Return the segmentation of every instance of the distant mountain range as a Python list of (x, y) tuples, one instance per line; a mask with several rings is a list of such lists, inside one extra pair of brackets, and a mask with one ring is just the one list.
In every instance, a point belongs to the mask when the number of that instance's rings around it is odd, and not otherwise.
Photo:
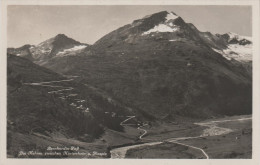
[[(209, 32), (201, 32), (191, 23), (185, 23), (183, 19), (179, 16), (172, 12), (171, 13), (165, 11), (147, 16), (142, 19), (134, 21), (133, 23), (125, 26), (102, 38), (102, 43), (113, 34), (119, 32), (121, 37), (125, 37), (124, 41), (127, 43), (134, 43), (138, 40), (168, 40), (168, 42), (179, 42), (187, 40), (191, 42), (195, 42), (206, 45), (210, 47), (215, 51), (221, 54), (226, 58), (230, 60), (233, 59), (240, 61), (252, 61), (252, 41), (251, 37), (241, 36), (237, 34), (230, 32), (223, 34), (213, 34)], [(30, 59), (34, 61), (43, 61), (50, 58), (61, 57), (66, 56), (77, 55), (84, 51), (90, 45), (81, 43), (70, 38), (63, 34), (58, 34), (58, 35), (43, 42), (37, 45), (28, 45), (28, 44), (18, 48), (8, 48), (8, 52), (12, 54)], [(119, 41), (115, 34), (109, 44), (115, 43), (117, 39)], [(93, 45), (98, 45), (101, 41), (99, 41)]]
[(70, 55), (77, 55), (87, 47), (90, 45), (86, 44), (83, 44), (70, 38), (63, 34), (58, 34), (58, 35), (43, 42), (35, 46), (36, 45), (30, 45), (28, 44), (23, 46), (19, 48), (8, 48), (8, 53), (12, 54), (16, 54), (17, 56), (24, 57), (33, 61), (43, 61), (50, 58), (60, 57)]

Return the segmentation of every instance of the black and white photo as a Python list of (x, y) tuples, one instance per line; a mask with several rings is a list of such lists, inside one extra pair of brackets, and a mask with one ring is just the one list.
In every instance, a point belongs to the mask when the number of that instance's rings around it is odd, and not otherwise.
[(19, 5), (11, 4), (6, 6), (6, 53), (1, 55), (6, 58), (6, 136), (6, 143), (6, 159), (25, 159), (154, 159), (161, 160), (166, 159), (173, 162), (177, 159), (220, 159), (225, 160), (234, 159), (253, 160), (254, 154), (255, 136), (259, 136), (259, 128), (255, 126), (255, 114), (259, 114), (254, 106), (257, 89), (253, 83), (257, 78), (255, 68), (259, 67), (254, 58), (260, 54), (255, 54), (260, 39), (254, 39), (255, 30), (253, 17), (255, 9), (252, 5), (183, 5), (179, 4), (149, 5), (142, 4), (130, 5), (87, 5), (61, 5), (56, 5)]

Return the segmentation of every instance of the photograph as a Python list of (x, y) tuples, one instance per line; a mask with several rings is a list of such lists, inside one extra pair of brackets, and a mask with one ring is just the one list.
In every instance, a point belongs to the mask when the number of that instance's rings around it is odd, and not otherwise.
[(253, 126), (255, 113), (253, 102), (255, 98), (253, 87), (255, 63), (253, 55), (255, 41), (259, 42), (259, 38), (254, 40), (253, 15), (254, 10), (252, 5), (178, 5), (172, 4), (152, 5), (146, 4), (126, 5), (122, 4), (100, 5), (71, 5), (59, 3), (55, 5), (33, 4), (6, 4), (6, 42), (5, 52), (2, 59), (6, 59), (6, 109), (0, 109), (7, 112), (4, 118), (6, 132), (1, 132), (1, 136), (6, 136), (5, 158), (18, 160), (25, 159), (153, 159), (161, 160), (188, 159), (253, 159), (253, 136), (259, 127)]

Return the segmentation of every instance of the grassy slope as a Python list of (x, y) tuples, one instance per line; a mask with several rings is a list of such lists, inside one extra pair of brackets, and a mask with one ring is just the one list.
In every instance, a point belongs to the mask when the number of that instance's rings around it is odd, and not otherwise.
[[(37, 134), (48, 137), (56, 138), (57, 136), (61, 136), (66, 139), (74, 138), (79, 139), (82, 141), (90, 141), (98, 137), (102, 134), (102, 128), (91, 113), (84, 113), (70, 106), (68, 102), (61, 100), (57, 95), (46, 93), (49, 91), (54, 90), (48, 87), (36, 86), (29, 86), (22, 83), (27, 82), (53, 81), (63, 79), (65, 78), (49, 70), (36, 65), (28, 60), (10, 55), (8, 55), (8, 82), (7, 105), (8, 135), (8, 154), (16, 157), (19, 150), (23, 150), (27, 151), (32, 148), (39, 150), (41, 148), (33, 148), (41, 145), (41, 141), (38, 145), (37, 141), (31, 140), (24, 142), (24, 138), (17, 138), (17, 136), (22, 137), (24, 136), (27, 140), (31, 138)], [(74, 88), (78, 88), (76, 92), (84, 99), (87, 92), (83, 85), (74, 86)], [(78, 83), (74, 82), (73, 84), (65, 83), (59, 84), (70, 86)], [(49, 144), (45, 142), (46, 145)]]
[[(125, 116), (132, 114), (131, 109), (113, 99), (104, 92), (91, 86), (82, 84), (81, 80), (76, 80), (69, 82), (55, 82), (48, 85), (67, 87), (73, 87), (73, 91), (62, 91), (63, 95), (47, 93), (56, 89), (54, 87), (32, 86), (24, 84), (30, 82), (55, 81), (66, 78), (49, 70), (34, 64), (28, 60), (17, 56), (8, 55), (8, 140), (8, 153), (10, 157), (17, 156), (18, 151), (23, 150), (28, 151), (33, 149), (37, 151), (41, 150), (45, 150), (48, 145), (66, 146), (71, 145), (79, 146), (86, 151), (98, 151), (106, 152), (107, 145), (109, 146), (133, 142), (136, 138), (135, 132), (139, 132), (134, 128), (128, 128), (124, 130), (120, 123), (127, 118)], [(90, 109), (90, 113), (85, 113), (71, 106), (73, 99), (85, 100), (85, 105)], [(58, 97), (63, 96), (67, 96), (72, 93), (77, 95), (77, 96), (63, 100)], [(106, 133), (102, 135), (104, 127), (106, 129)], [(114, 112), (116, 116), (111, 116)]]
[(170, 115), (178, 115), (203, 118), (221, 114), (229, 115), (240, 114), (251, 114), (251, 77), (240, 67), (228, 61), (218, 54), (206, 48), (188, 41), (176, 42), (158, 41), (150, 41), (149, 44), (144, 41), (135, 45), (123, 44), (115, 45), (104, 50), (97, 49), (93, 56), (68, 57), (56, 59), (53, 59), (45, 66), (51, 69), (63, 73), (78, 75), (82, 77), (83, 81), (105, 91), (121, 102), (136, 109), (141, 110), (151, 115), (157, 114), (156, 117), (161, 119)]
[[(17, 76), (19, 76), (19, 80), (17, 81), (30, 82), (36, 82), (47, 81), (60, 80), (65, 78), (62, 76), (50, 70), (43, 67), (39, 66), (24, 58), (18, 57), (14, 55), (8, 54), (8, 58), (7, 69), (9, 78), (14, 78)], [(9, 82), (9, 84), (11, 83), (13, 82)]]

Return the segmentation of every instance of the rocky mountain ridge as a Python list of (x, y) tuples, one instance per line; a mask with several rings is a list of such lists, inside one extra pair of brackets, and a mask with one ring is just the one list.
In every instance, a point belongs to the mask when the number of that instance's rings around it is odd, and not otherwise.
[(51, 58), (66, 56), (74, 55), (78, 54), (84, 50), (85, 48), (89, 46), (88, 44), (84, 44), (77, 41), (71, 38), (70, 38), (63, 34), (59, 34), (54, 37), (40, 43), (41, 44), (35, 45), (25, 45), (19, 48), (8, 48), (8, 53), (12, 54), (16, 54), (18, 56), (24, 57), (31, 60), (37, 62), (35, 63), (43, 62)]
[[(200, 118), (205, 118), (218, 115), (227, 115), (251, 113), (252, 81), (250, 73), (250, 68), (245, 68), (243, 64), (237, 59), (231, 60), (229, 55), (223, 53), (232, 46), (237, 45), (244, 46), (248, 46), (252, 44), (248, 39), (239, 37), (236, 35), (215, 35), (209, 32), (200, 32), (193, 24), (187, 23), (179, 16), (172, 12), (162, 11), (134, 21), (109, 33), (87, 48), (72, 56), (70, 52), (67, 56), (58, 56), (59, 52), (67, 52), (58, 47), (46, 54), (38, 55), (34, 55), (45, 58), (38, 58), (35, 62), (58, 73), (79, 76), (82, 82), (92, 85), (111, 94), (111, 97), (115, 98), (130, 107), (158, 119), (168, 118), (169, 120), (173, 120), (171, 116), (179, 115)], [(39, 45), (42, 47), (47, 50), (52, 40), (43, 43)], [(71, 45), (80, 45), (77, 41)], [(67, 49), (72, 49), (71, 46)]]

